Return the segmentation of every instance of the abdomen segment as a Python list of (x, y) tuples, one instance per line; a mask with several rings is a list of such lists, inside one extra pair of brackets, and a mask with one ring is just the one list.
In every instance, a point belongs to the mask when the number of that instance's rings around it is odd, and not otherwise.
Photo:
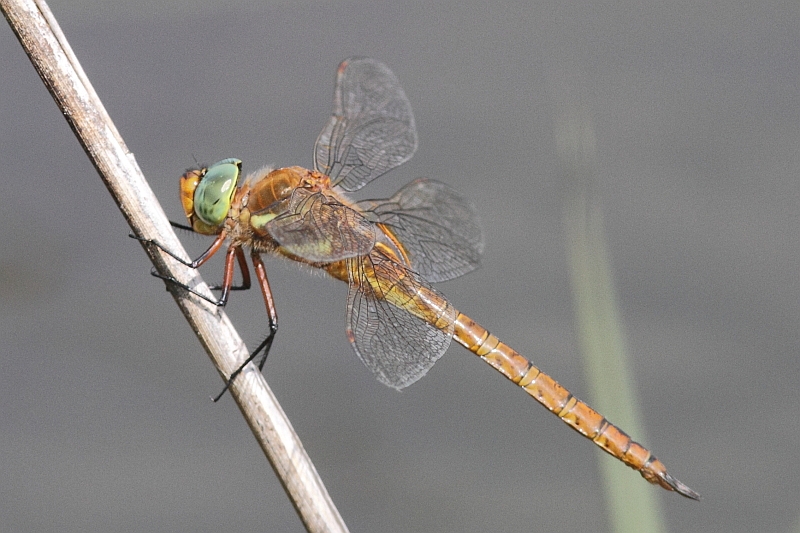
[(639, 472), (648, 481), (692, 499), (698, 500), (700, 495), (667, 473), (665, 466), (650, 452), (586, 404), (572, 395), (569, 391), (535, 366), (526, 358), (505, 344), (467, 316), (457, 313), (453, 335), (455, 339), (529, 394), (573, 429), (591, 440), (602, 449)]

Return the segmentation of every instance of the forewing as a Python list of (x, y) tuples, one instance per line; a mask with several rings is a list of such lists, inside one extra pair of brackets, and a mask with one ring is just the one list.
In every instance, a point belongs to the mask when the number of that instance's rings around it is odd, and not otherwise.
[(313, 262), (325, 263), (368, 254), (374, 246), (376, 239), (376, 228), (363, 215), (321, 192), (312, 192), (305, 189), (296, 189), (286, 203), (283, 213), (267, 223), (266, 228), (275, 241), (292, 254)]
[(357, 355), (382, 383), (397, 389), (404, 388), (422, 377), (445, 352), (452, 338), (456, 310), (439, 293), (411, 271), (374, 251), (370, 256), (347, 260), (351, 278), (347, 310), (348, 336)]
[(366, 212), (375, 213), (373, 219), (385, 224), (395, 234), (408, 255), (410, 262), (410, 268), (430, 282), (437, 282), (452, 279), (478, 268), (483, 250), (482, 234), (474, 207), (466, 198), (445, 184), (431, 179), (417, 179), (404, 187), (392, 197), (384, 200), (368, 200), (357, 203), (357, 207)]
[(348, 191), (354, 191), (391, 169), (410, 159), (417, 147), (417, 137), (413, 115), (410, 104), (396, 77), (384, 64), (370, 58), (350, 58), (339, 64), (334, 97), (334, 109), (332, 117), (317, 138), (314, 153), (314, 168), (331, 177), (332, 183)]

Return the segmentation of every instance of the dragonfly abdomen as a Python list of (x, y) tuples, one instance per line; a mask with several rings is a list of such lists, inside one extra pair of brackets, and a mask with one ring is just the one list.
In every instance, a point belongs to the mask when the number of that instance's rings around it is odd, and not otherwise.
[(624, 432), (609, 422), (599, 413), (573, 395), (551, 377), (537, 368), (533, 363), (494, 336), (484, 328), (462, 313), (457, 313), (453, 335), (455, 339), (529, 394), (573, 429), (593, 441), (597, 446), (639, 472), (648, 481), (692, 499), (699, 499), (699, 494), (668, 474), (664, 465), (648, 450), (632, 439)]

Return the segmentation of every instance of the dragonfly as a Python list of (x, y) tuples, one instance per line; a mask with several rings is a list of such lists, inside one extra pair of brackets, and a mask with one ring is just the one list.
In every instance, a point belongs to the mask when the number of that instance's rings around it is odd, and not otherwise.
[[(266, 305), (269, 334), (227, 381), (226, 390), (245, 366), (263, 352), (258, 367), (261, 371), (277, 330), (277, 314), (261, 254), (278, 255), (317, 269), (348, 285), (346, 334), (358, 358), (387, 386), (400, 390), (420, 379), (445, 352), (453, 339), (486, 362), (584, 437), (640, 473), (647, 481), (695, 500), (700, 495), (673, 477), (653, 454), (494, 335), (454, 307), (432, 284), (462, 276), (479, 266), (484, 244), (473, 204), (446, 184), (425, 177), (411, 182), (387, 199), (353, 201), (347, 195), (410, 159), (419, 143), (412, 108), (395, 75), (383, 64), (371, 58), (353, 57), (340, 63), (336, 76), (333, 113), (315, 142), (312, 170), (296, 166), (255, 172), (242, 179), (242, 161), (228, 158), (210, 166), (188, 170), (180, 177), (180, 198), (192, 231), (216, 237), (208, 249), (191, 263), (158, 246), (191, 269), (201, 267), (227, 243), (222, 282), (218, 299), (211, 299), (182, 284), (183, 288), (224, 308), (231, 291), (250, 288), (251, 281), (244, 249), (248, 249), (253, 268)], [(239, 286), (233, 282), (237, 262), (243, 278)]]

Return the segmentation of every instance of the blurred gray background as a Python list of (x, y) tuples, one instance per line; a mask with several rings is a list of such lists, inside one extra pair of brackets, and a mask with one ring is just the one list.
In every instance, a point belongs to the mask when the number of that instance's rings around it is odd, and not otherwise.
[[(459, 188), (480, 206), (487, 245), (482, 269), (439, 287), (458, 306), (579, 395), (586, 396), (573, 327), (562, 213), (565, 191), (554, 134), (556, 112), (564, 95), (577, 90), (592, 119), (597, 142), (596, 178), (647, 436), (641, 440), (682, 480), (705, 497), (699, 504), (650, 486), (631, 470), (630, 483), (660, 493), (670, 532), (787, 532), (798, 526), (800, 467), (800, 285), (797, 278), (800, 255), (800, 9), (795, 2), (368, 2), (231, 2), (223, 9), (213, 2), (56, 1), (51, 6), (93, 84), (171, 219), (182, 221), (176, 178), (188, 167), (236, 156), (251, 170), (265, 164), (310, 166), (314, 139), (330, 114), (335, 68), (348, 55), (368, 55), (384, 61), (398, 75), (415, 111), (421, 146), (411, 161), (365, 189), (358, 198), (386, 196), (416, 176), (432, 176)], [(0, 23), (0, 392), (0, 531), (295, 531), (304, 529), (229, 396), (215, 406), (209, 399), (223, 384), (142, 251), (7, 25)], [(345, 286), (271, 259), (268, 266), (281, 326), (265, 372), (352, 532), (607, 531), (597, 450), (472, 355), (455, 345), (424, 379), (400, 394), (379, 384), (355, 357), (344, 335)], [(228, 312), (251, 347), (261, 339), (267, 323), (259, 291), (234, 294)], [(194, 255), (206, 248), (208, 238), (180, 236)], [(202, 270), (209, 283), (220, 279), (219, 262)]]

